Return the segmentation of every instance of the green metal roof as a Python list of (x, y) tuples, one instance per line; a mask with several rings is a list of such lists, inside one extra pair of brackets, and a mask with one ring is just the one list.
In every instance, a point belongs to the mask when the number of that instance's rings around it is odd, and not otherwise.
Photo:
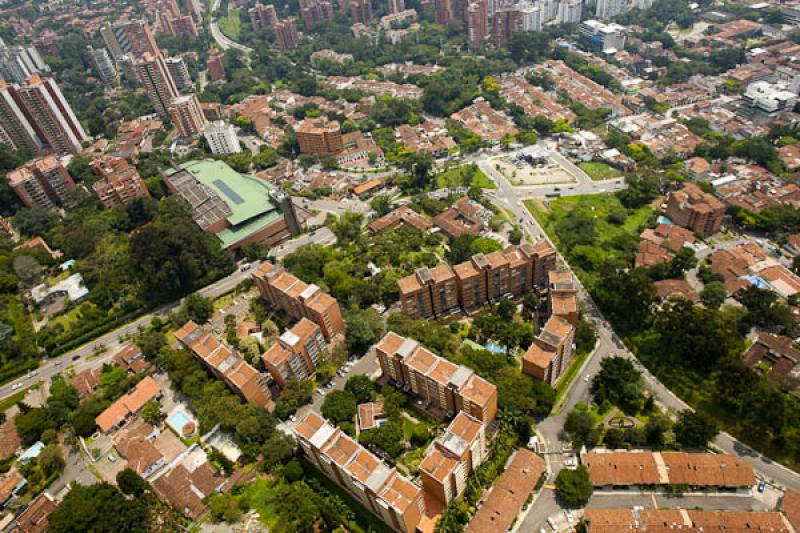
[(249, 174), (241, 174), (222, 161), (205, 159), (186, 162), (178, 166), (190, 173), (201, 183), (208, 187), (226, 203), (233, 213), (228, 217), (229, 227), (216, 234), (222, 242), (223, 246), (228, 247), (282, 217), (280, 210), (270, 201), (269, 194), (271, 187), (265, 182)]

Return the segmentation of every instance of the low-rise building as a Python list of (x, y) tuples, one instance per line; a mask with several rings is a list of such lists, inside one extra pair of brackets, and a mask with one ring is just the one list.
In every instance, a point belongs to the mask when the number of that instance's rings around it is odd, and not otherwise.
[(739, 531), (789, 533), (795, 530), (779, 512), (722, 511), (673, 509), (645, 509), (634, 507), (635, 508), (605, 509), (586, 509), (584, 517), (586, 533), (617, 533), (621, 531), (636, 530), (644, 532), (674, 530), (706, 532)]
[(11, 531), (22, 533), (45, 533), (48, 529), (48, 516), (59, 506), (59, 502), (46, 491), (41, 493), (33, 499), (21, 513), (14, 518)]
[(340, 429), (333, 426), (314, 412), (310, 412), (294, 427), (294, 432), (307, 459), (328, 478), (350, 494), (367, 509), (379, 518), (392, 529), (401, 533), (414, 533), (425, 512), (425, 504), (422, 488), (415, 484), (381, 461), (348, 436)]
[(368, 226), (370, 234), (376, 234), (396, 228), (402, 225), (413, 228), (425, 233), (431, 230), (433, 225), (427, 218), (417, 213), (411, 208), (407, 206), (402, 206), (389, 213), (370, 222)]
[(128, 164), (126, 159), (119, 157), (106, 157), (92, 161), (92, 170), (101, 178), (92, 185), (93, 190), (108, 209), (112, 209), (118, 205), (123, 205), (136, 198), (146, 198), (150, 196), (148, 189), (135, 167)]
[(398, 386), (412, 393), (432, 408), (451, 416), (462, 410), (487, 425), (493, 421), (497, 410), (497, 394), (496, 387), (477, 375), (469, 367), (457, 365), (432, 353), (415, 340), (403, 337), (390, 331), (375, 346), (382, 372)]
[(800, 377), (800, 369), (796, 368), (800, 360), (800, 350), (794, 347), (792, 338), (766, 333), (762, 333), (747, 351), (744, 356), (744, 361), (750, 368), (761, 369), (773, 380), (782, 380), (788, 377), (796, 378)]
[(320, 329), (315, 323), (304, 317), (290, 329), (284, 332), (279, 338), (261, 357), (265, 367), (276, 381), (280, 387), (285, 387), (289, 378), (294, 377), (300, 379), (311, 377), (315, 372), (322, 358), (327, 351), (326, 345)]
[(247, 402), (270, 411), (274, 410), (274, 405), (268, 385), (267, 375), (259, 372), (241, 357), (196, 323), (189, 321), (174, 334), (176, 339), (182, 347), (188, 350), (214, 375), (225, 382), (228, 387)]
[(98, 426), (103, 433), (109, 433), (122, 427), (134, 416), (140, 412), (149, 401), (157, 399), (161, 396), (162, 392), (161, 386), (148, 375), (138, 383), (131, 392), (127, 393), (121, 397), (99, 415), (97, 416), (96, 421)]
[(266, 262), (252, 275), (261, 296), (273, 307), (285, 313), (288, 317), (298, 320), (307, 318), (319, 326), (326, 341), (329, 342), (338, 335), (344, 334), (345, 326), (337, 300), (321, 290), (318, 286), (306, 284), (288, 272), (281, 266)]
[(458, 200), (449, 208), (433, 218), (433, 223), (449, 236), (455, 238), (465, 234), (477, 236), (489, 229), (489, 225), (482, 215), (485, 209), (482, 205), (472, 200), (469, 197), (465, 196)]

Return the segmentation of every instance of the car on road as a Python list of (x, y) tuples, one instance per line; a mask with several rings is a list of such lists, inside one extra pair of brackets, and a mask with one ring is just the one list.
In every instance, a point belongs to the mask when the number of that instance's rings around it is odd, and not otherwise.
[(590, 374), (586, 374), (584, 377), (584, 382), (589, 382), (590, 378)]
[(240, 269), (241, 272), (245, 272), (249, 270), (252, 266), (252, 265), (248, 263), (241, 266)]
[(79, 355), (73, 355), (71, 359), (73, 361), (79, 360), (81, 356)]
[(58, 360), (54, 362), (54, 366), (59, 366), (64, 363), (63, 362), (62, 360)]
[(16, 383), (11, 386), (12, 390), (17, 390), (21, 388), (22, 388), (23, 384), (21, 383)]
[(289, 420), (294, 423), (298, 422), (297, 421), (297, 419), (295, 415), (293, 414), (289, 416)]
[(765, 481), (764, 483), (763, 481), (758, 484), (758, 491), (759, 493), (763, 493), (765, 490), (765, 486), (766, 488)]

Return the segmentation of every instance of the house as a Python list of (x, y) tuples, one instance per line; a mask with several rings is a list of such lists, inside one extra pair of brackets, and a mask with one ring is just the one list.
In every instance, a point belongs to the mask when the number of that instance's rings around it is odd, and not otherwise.
[(379, 427), (383, 421), (387, 418), (387, 415), (383, 408), (382, 404), (374, 402), (369, 402), (358, 405), (357, 413), (358, 428), (362, 431), (373, 429)]
[(665, 279), (653, 283), (658, 298), (663, 300), (672, 297), (679, 297), (697, 303), (700, 299), (698, 293), (692, 288), (688, 281), (684, 279)]
[(90, 395), (99, 388), (101, 371), (95, 368), (96, 369), (88, 369), (76, 374), (73, 378), (69, 380), (69, 384), (76, 390), (80, 401), (84, 399)]
[(17, 451), (21, 443), (21, 440), (16, 428), (14, 421), (14, 417), (8, 417), (4, 423), (0, 426), (0, 458), (9, 456)]
[(104, 411), (96, 418), (96, 422), (101, 431), (107, 434), (114, 430), (118, 429), (127, 423), (130, 418), (139, 413), (146, 404), (150, 401), (160, 398), (162, 391), (161, 386), (151, 377), (147, 376), (138, 383), (131, 392), (125, 394)]
[(372, 235), (393, 229), (402, 225), (424, 232), (430, 231), (433, 225), (427, 218), (417, 213), (408, 206), (402, 206), (389, 213), (372, 221), (368, 226), (369, 231)]
[(794, 347), (793, 340), (787, 337), (766, 333), (762, 333), (746, 352), (743, 359), (746, 365), (752, 368), (764, 368), (770, 379), (780, 381), (788, 377), (795, 378), (800, 378), (800, 369), (796, 368), (800, 360), (800, 350)]
[(684, 167), (686, 172), (693, 181), (705, 181), (708, 179), (711, 169), (711, 165), (706, 159), (699, 157), (692, 157), (684, 162)]
[(783, 496), (780, 501), (779, 509), (783, 513), (795, 530), (800, 530), (800, 493), (792, 489), (786, 489)]
[(433, 223), (449, 236), (455, 238), (465, 234), (477, 236), (490, 229), (488, 225), (481, 216), (484, 212), (485, 208), (481, 205), (465, 196), (455, 202), (453, 206), (433, 218)]
[(140, 348), (135, 343), (129, 343), (112, 358), (113, 363), (123, 369), (129, 374), (134, 375), (147, 370), (152, 366), (146, 359)]
[(27, 480), (23, 476), (15, 467), (0, 479), (0, 508), (5, 508), (11, 499), (17, 495), (27, 484)]
[(30, 502), (23, 512), (14, 519), (11, 531), (22, 533), (46, 533), (48, 526), (47, 518), (57, 507), (59, 503), (46, 491), (40, 494)]
[(211, 465), (204, 451), (196, 443), (191, 446), (175, 461), (155, 476), (151, 483), (154, 491), (162, 500), (167, 502), (191, 520), (197, 520), (208, 508), (206, 501), (214, 493), (221, 492), (226, 488), (228, 480), (220, 475)]
[(41, 307), (49, 304), (58, 298), (69, 298), (70, 301), (77, 303), (82, 301), (89, 296), (89, 291), (85, 286), (81, 274), (76, 273), (66, 278), (49, 287), (44, 284), (37, 285), (31, 289), (31, 297), (36, 305)]
[(584, 516), (586, 533), (617, 533), (621, 531), (636, 530), (644, 533), (673, 530), (705, 532), (742, 532), (746, 531), (761, 532), (790, 533), (795, 530), (789, 526), (779, 512), (719, 511), (711, 511), (695, 509), (646, 509), (635, 507), (634, 508), (606, 509), (586, 509)]
[(384, 181), (379, 178), (374, 178), (352, 187), (352, 194), (363, 200), (375, 192), (381, 189), (384, 185)]

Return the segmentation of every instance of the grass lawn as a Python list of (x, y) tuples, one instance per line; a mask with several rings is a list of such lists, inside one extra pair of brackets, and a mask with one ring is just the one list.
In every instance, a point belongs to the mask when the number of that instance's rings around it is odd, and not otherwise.
[(556, 394), (555, 405), (557, 405), (562, 396), (576, 377), (583, 364), (591, 352), (585, 353), (576, 353), (566, 372), (562, 376), (556, 387)]
[(463, 165), (463, 166), (452, 168), (437, 175), (436, 178), (436, 184), (437, 188), (441, 188), (465, 186), (469, 183), (472, 186), (488, 189), (496, 189), (497, 185), (487, 176), (481, 170), (476, 168), (470, 179), (470, 174), (472, 170), (472, 165)]
[(238, 9), (232, 9), (224, 16), (219, 19), (218, 24), (220, 29), (224, 35), (233, 40), (237, 40), (241, 31), (241, 23), (239, 11)]
[(622, 174), (616, 169), (602, 162), (583, 162), (577, 165), (593, 180), (598, 181), (620, 177)]
[(416, 449), (405, 453), (398, 458), (398, 462), (407, 467), (412, 474), (416, 474), (418, 472), (419, 466), (423, 459), (428, 446), (423, 446)]
[(0, 412), (5, 412), (19, 401), (23, 399), (28, 389), (21, 389), (10, 396), (0, 401)]
[(278, 486), (278, 482), (274, 480), (258, 479), (247, 486), (244, 492), (247, 498), (250, 507), (258, 512), (262, 523), (266, 525), (270, 530), (274, 529), (278, 521), (278, 516), (273, 507), (269, 503), (273, 492)]

